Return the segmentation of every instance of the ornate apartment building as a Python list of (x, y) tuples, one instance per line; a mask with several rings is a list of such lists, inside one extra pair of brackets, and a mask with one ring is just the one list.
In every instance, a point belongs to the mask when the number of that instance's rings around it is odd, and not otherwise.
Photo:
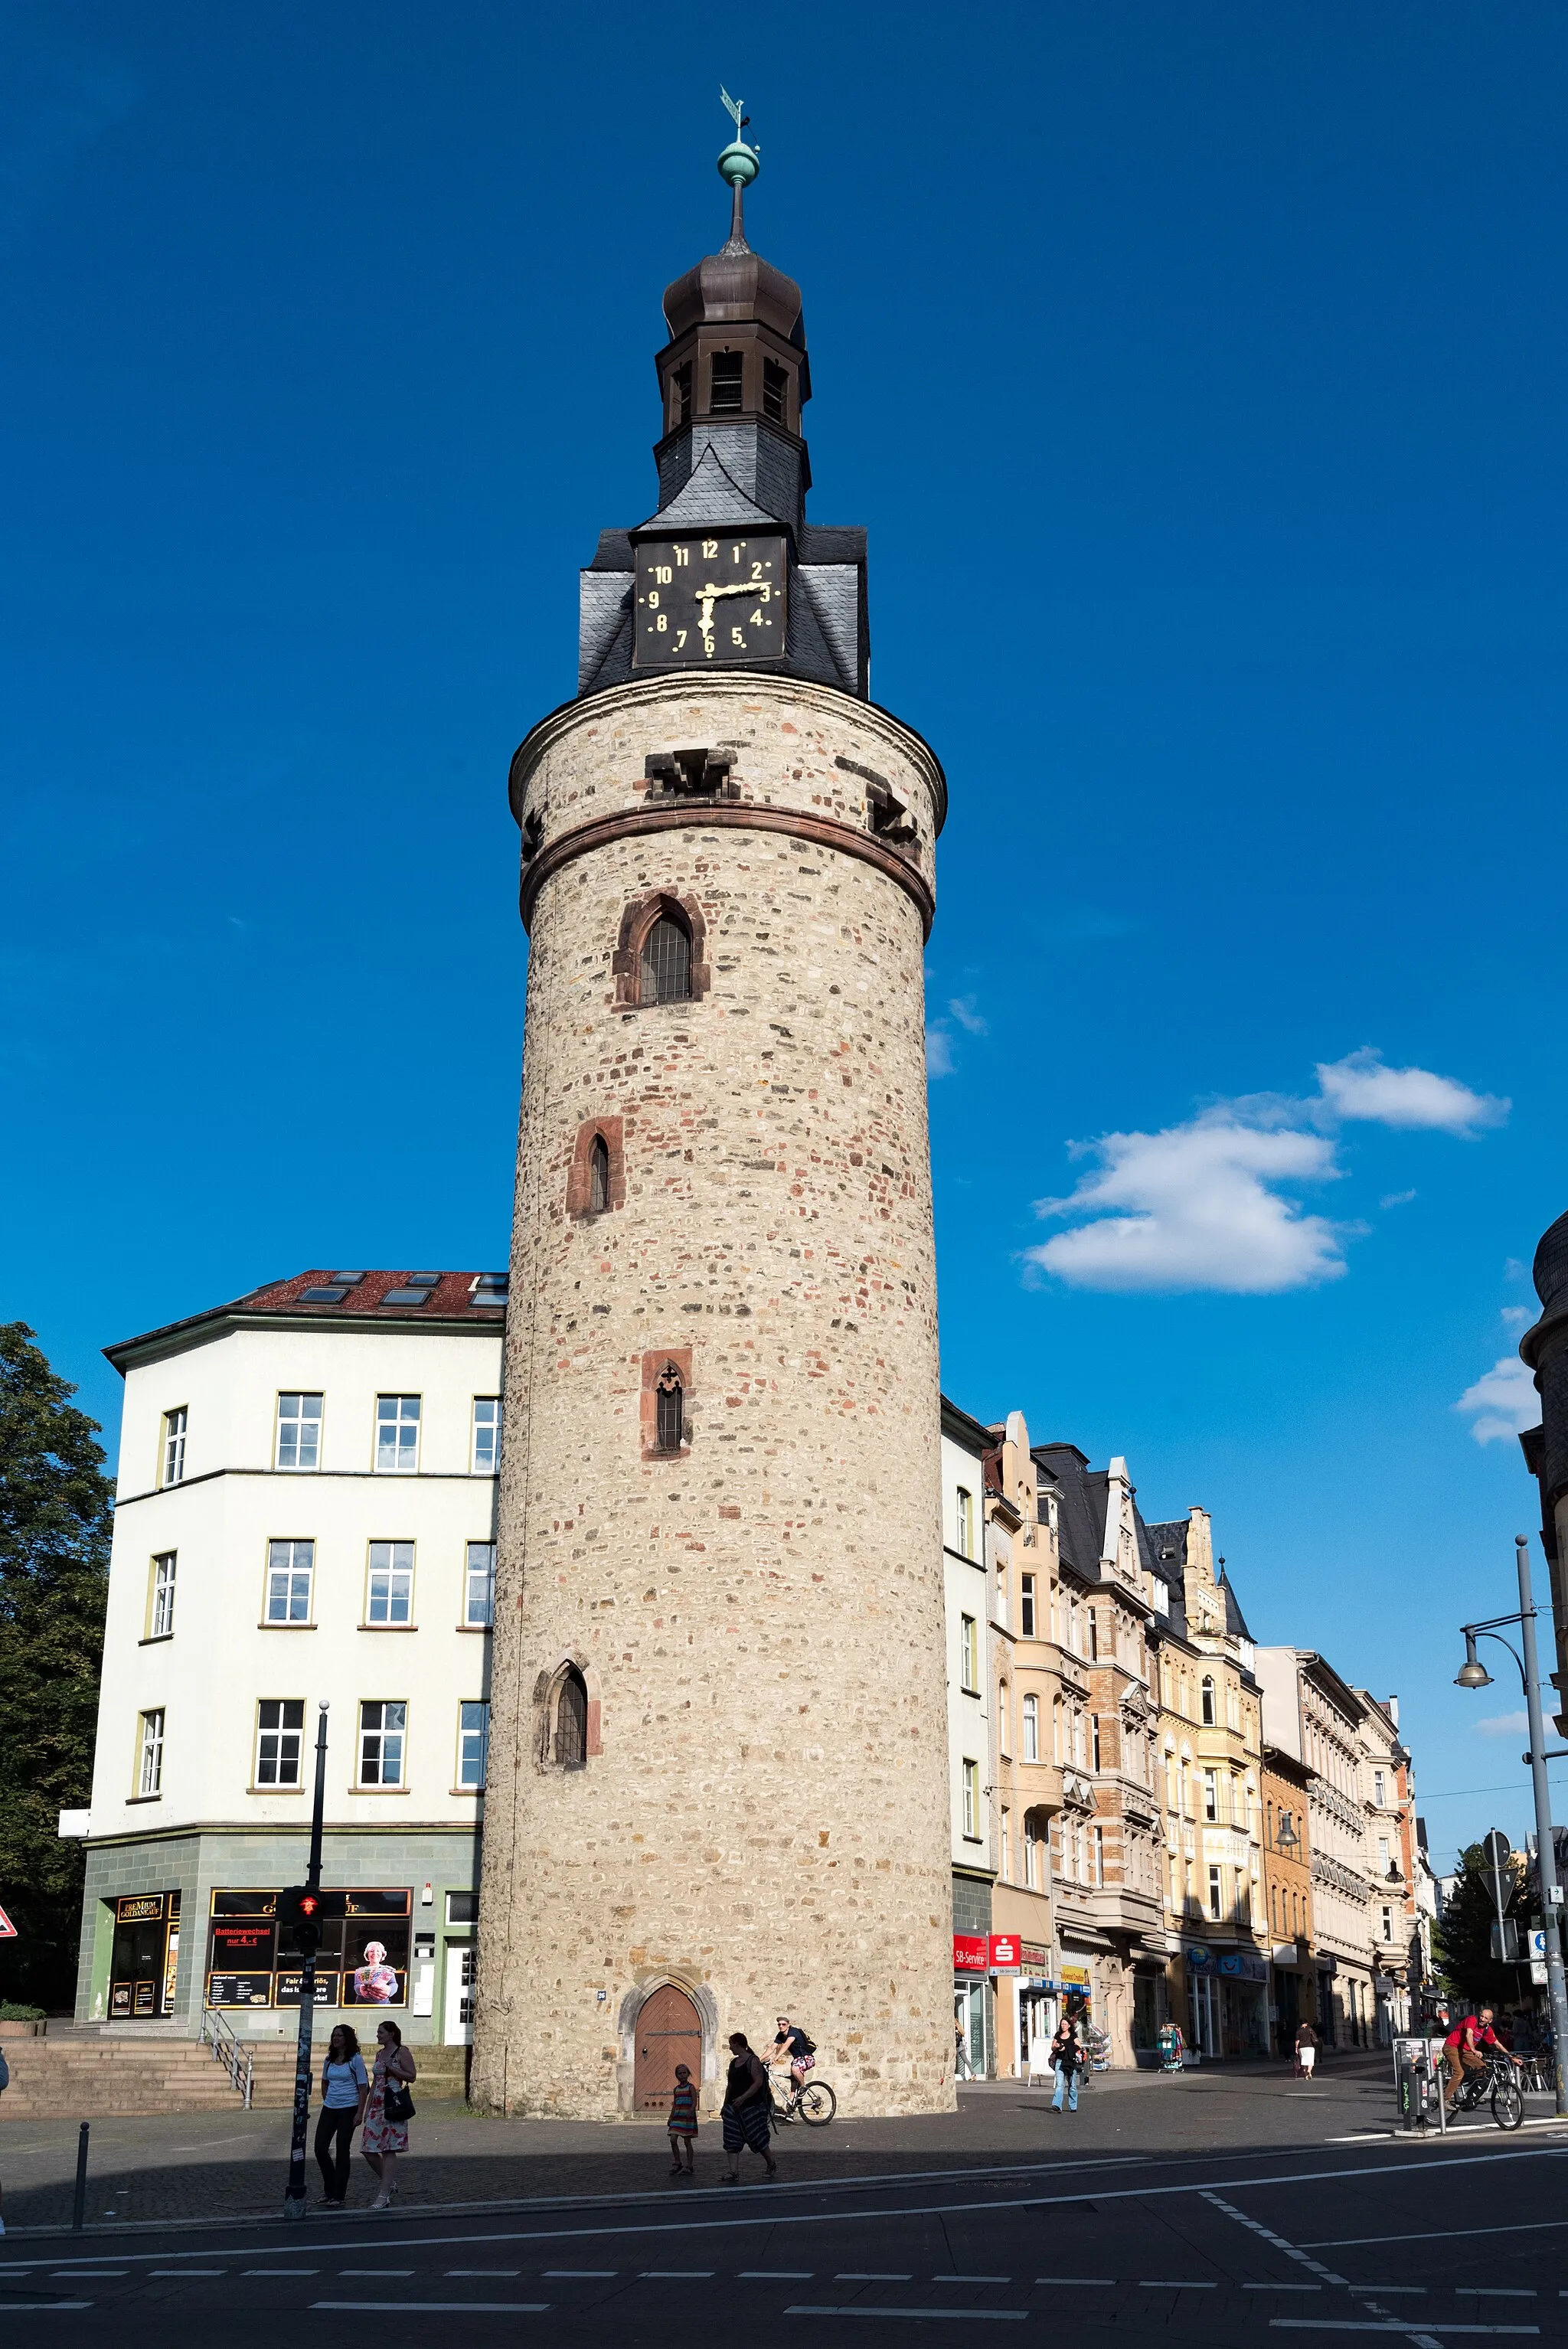
[(1171, 2011), (1193, 2046), (1211, 2058), (1267, 2053), (1269, 2046), (1269, 1952), (1264, 1889), (1261, 1695), (1253, 1672), (1254, 1649), (1233, 1589), (1215, 1565), (1210, 1514), (1194, 1506), (1186, 1519), (1147, 1527), (1163, 1604), (1156, 1632), (1166, 1904), (1171, 1959), (1167, 1987)]
[(1313, 1890), (1315, 2017), (1326, 2037), (1356, 2044), (1369, 2043), (1377, 2026), (1372, 1946), (1373, 1889), (1368, 1874), (1360, 1732), (1367, 1718), (1367, 1703), (1317, 1651), (1270, 1646), (1257, 1651), (1257, 1670), (1264, 1691), (1264, 1733), (1268, 1743), (1307, 1770), (1308, 1837)]

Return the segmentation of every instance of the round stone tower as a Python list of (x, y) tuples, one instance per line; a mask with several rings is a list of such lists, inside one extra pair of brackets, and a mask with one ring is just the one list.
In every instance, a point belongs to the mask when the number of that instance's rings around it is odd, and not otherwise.
[(514, 2112), (603, 2118), (665, 2106), (675, 2062), (685, 2059), (716, 2104), (733, 2030), (760, 2046), (787, 2011), (818, 2041), (818, 2066), (850, 2111), (882, 2114), (952, 2108), (951, 1905), (940, 1516), (937, 1319), (925, 1088), (923, 959), (946, 792), (940, 764), (918, 735), (868, 700), (865, 533), (808, 523), (801, 412), (810, 389), (799, 289), (746, 244), (740, 195), (756, 160), (738, 140), (720, 160), (736, 193), (730, 241), (667, 291), (658, 510), (636, 529), (605, 533), (582, 581), (579, 695), (527, 736), (511, 772), (531, 945), (505, 1394), (473, 2098)]

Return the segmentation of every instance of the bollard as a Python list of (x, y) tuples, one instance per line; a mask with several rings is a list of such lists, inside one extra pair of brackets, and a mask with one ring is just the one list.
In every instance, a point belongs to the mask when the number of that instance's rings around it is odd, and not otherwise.
[(80, 2232), (84, 2230), (88, 2171), (89, 2124), (84, 2120), (79, 2128), (72, 2225), (72, 2231)]

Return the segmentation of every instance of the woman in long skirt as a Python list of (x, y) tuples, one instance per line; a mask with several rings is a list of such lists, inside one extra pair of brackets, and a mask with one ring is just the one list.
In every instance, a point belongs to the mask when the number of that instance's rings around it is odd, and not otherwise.
[(765, 2064), (749, 2045), (745, 2034), (737, 2032), (730, 2036), (731, 2055), (721, 2116), (723, 2147), (728, 2161), (724, 2183), (738, 2183), (740, 2155), (743, 2146), (762, 2156), (769, 2179), (779, 2174), (769, 2147), (772, 2095), (770, 2076)]

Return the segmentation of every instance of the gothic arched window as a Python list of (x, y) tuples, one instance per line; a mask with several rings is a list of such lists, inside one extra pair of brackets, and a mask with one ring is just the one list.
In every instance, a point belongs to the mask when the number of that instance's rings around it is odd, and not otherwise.
[(607, 1212), (610, 1206), (611, 1164), (609, 1148), (603, 1134), (595, 1134), (590, 1155), (588, 1211), (593, 1215)]
[(692, 997), (692, 942), (689, 927), (680, 915), (666, 909), (654, 921), (643, 943), (640, 960), (640, 999), (644, 1004), (690, 1000)]
[(669, 1363), (660, 1375), (655, 1385), (655, 1423), (657, 1449), (662, 1453), (676, 1454), (680, 1451), (684, 1431), (684, 1390), (679, 1372), (674, 1363)]
[(552, 1759), (558, 1766), (572, 1768), (583, 1766), (587, 1757), (588, 1696), (583, 1673), (573, 1664), (562, 1676), (557, 1690), (552, 1743)]

